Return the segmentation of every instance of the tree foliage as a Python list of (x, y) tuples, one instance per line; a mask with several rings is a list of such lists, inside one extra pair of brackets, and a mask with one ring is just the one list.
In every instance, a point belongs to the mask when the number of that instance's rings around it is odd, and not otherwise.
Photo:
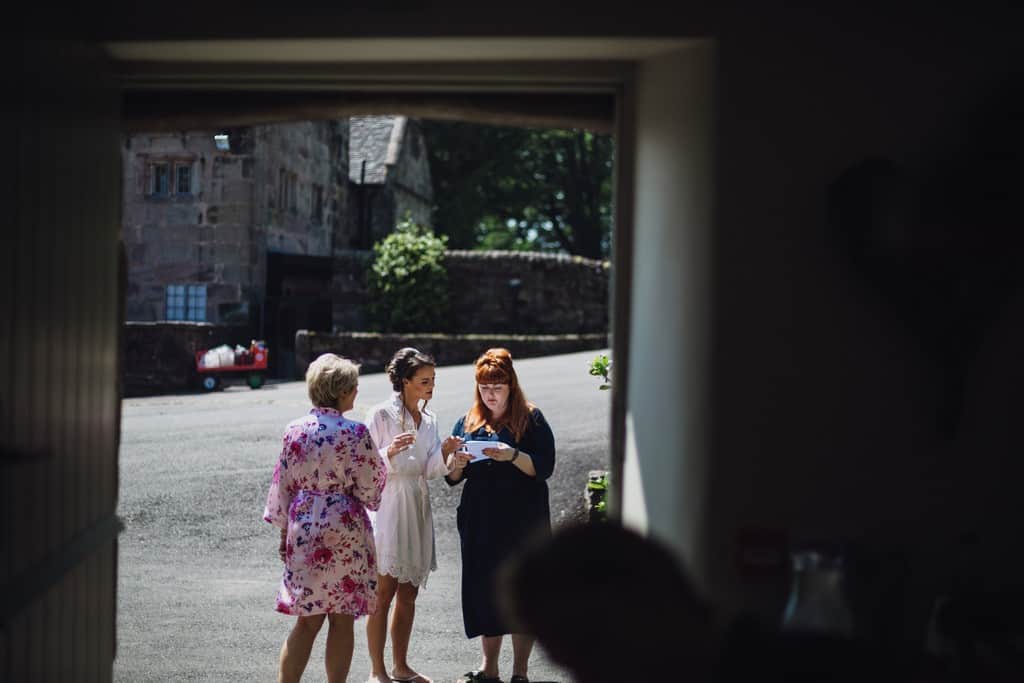
[(434, 227), (450, 237), (452, 248), (511, 249), (557, 251), (594, 258), (608, 257), (612, 215), (613, 138), (582, 130), (534, 129), (489, 126), (462, 122), (424, 121), (435, 192)]
[(370, 300), (369, 313), (375, 325), (385, 332), (440, 331), (447, 308), (448, 293), (447, 274), (443, 261), (447, 243), (446, 236), (437, 236), (430, 230), (406, 218), (396, 226), (396, 230), (375, 244), (373, 248), (375, 258), (371, 267), (369, 280)]

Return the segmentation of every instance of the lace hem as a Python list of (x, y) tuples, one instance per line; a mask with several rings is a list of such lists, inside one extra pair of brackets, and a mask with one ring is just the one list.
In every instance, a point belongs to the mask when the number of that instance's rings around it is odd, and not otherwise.
[(435, 568), (425, 569), (417, 568), (397, 562), (384, 560), (379, 562), (377, 572), (382, 575), (387, 575), (395, 578), (401, 583), (409, 583), (425, 589), (430, 572)]

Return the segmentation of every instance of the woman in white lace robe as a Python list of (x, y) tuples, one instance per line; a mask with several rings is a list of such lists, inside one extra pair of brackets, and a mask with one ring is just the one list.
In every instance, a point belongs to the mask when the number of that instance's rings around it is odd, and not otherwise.
[[(395, 391), (390, 399), (368, 410), (365, 421), (376, 446), (387, 465), (387, 480), (378, 510), (372, 517), (378, 564), (377, 611), (367, 619), (367, 639), (372, 669), (369, 681), (380, 683), (395, 681), (430, 682), (409, 666), (407, 656), (419, 587), (425, 586), (430, 572), (436, 569), (434, 530), (427, 481), (446, 475), (459, 458), (468, 459), (468, 454), (453, 455), (464, 441), (452, 435), (441, 442), (435, 416), (425, 409), (433, 394), (435, 374), (434, 359), (412, 348), (398, 350), (386, 369)], [(388, 674), (384, 662), (384, 651), (388, 628), (388, 617), (392, 600), (396, 603), (390, 626), (394, 666)]]

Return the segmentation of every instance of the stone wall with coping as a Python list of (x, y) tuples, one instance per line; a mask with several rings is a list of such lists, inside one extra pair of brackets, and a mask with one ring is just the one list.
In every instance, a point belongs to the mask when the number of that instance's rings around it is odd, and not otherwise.
[[(609, 264), (576, 257), (518, 252), (447, 252), (451, 304), (448, 329), (442, 333), (406, 335), (366, 333), (367, 275), (373, 256), (371, 251), (339, 251), (335, 253), (331, 293), (334, 330), (298, 331), (296, 337), (295, 379), (301, 379), (310, 358), (330, 350), (355, 359), (377, 372), (399, 346), (411, 344), (434, 354), (441, 364), (470, 363), (489, 346), (506, 346), (516, 358), (607, 348)], [(194, 390), (198, 379), (194, 366), (194, 352), (224, 343), (247, 345), (257, 332), (250, 327), (181, 322), (128, 322), (125, 331), (124, 383), (128, 397)]]
[(123, 390), (126, 397), (193, 391), (197, 389), (199, 376), (195, 368), (195, 352), (224, 344), (248, 346), (252, 338), (252, 331), (249, 327), (214, 325), (209, 323), (181, 322), (127, 322), (124, 329)]
[(296, 332), (296, 379), (302, 378), (310, 362), (323, 353), (334, 353), (359, 363), (364, 373), (382, 372), (396, 350), (405, 346), (412, 346), (433, 356), (439, 365), (472, 364), (484, 350), (494, 347), (508, 348), (515, 359), (527, 358), (607, 348), (609, 343), (608, 334), (522, 335), (512, 334), (414, 334), (410, 335), (356, 332), (330, 334), (304, 330)]
[(520, 334), (583, 334), (607, 332), (609, 324), (609, 262), (561, 254), (507, 251), (448, 251), (445, 259), (450, 285), (450, 317), (454, 332), (471, 333), (514, 332)]
[[(609, 263), (573, 256), (532, 252), (498, 251), (453, 251), (446, 252), (445, 265), (448, 271), (450, 308), (445, 333), (587, 334), (607, 332), (609, 325)], [(372, 251), (336, 251), (332, 287), (334, 332), (367, 330), (369, 320), (366, 313), (368, 272), (373, 260)]]

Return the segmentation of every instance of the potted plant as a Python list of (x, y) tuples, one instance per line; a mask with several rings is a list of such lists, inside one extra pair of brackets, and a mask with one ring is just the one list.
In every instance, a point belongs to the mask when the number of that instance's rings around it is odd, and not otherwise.
[[(588, 520), (592, 522), (607, 520), (607, 497), (609, 473), (605, 470), (594, 470), (589, 472), (585, 492), (585, 498), (588, 510)], [(590, 375), (602, 378), (602, 383), (599, 387), (600, 390), (610, 390), (611, 384), (612, 360), (605, 354), (600, 354), (591, 361), (589, 368)]]

